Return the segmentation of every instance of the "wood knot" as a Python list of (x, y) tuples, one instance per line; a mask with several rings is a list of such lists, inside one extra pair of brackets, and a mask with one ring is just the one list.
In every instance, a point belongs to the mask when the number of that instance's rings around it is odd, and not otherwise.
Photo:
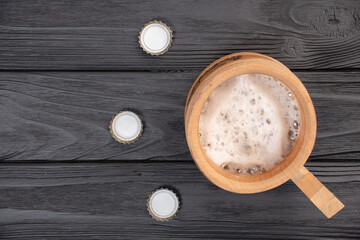
[(292, 37), (285, 40), (284, 43), (281, 48), (282, 52), (283, 52), (287, 55), (293, 57), (300, 57), (304, 55), (304, 51), (303, 44), (297, 39)]
[(324, 10), (321, 15), (311, 21), (310, 24), (312, 27), (322, 35), (328, 37), (344, 37), (349, 36), (359, 31), (360, 27), (360, 16), (359, 11), (355, 9), (351, 9), (335, 7), (331, 7)]

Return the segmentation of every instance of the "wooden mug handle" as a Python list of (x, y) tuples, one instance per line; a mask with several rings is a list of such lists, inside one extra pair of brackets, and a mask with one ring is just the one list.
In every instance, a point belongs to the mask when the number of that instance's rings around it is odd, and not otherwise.
[(327, 218), (331, 218), (333, 216), (343, 208), (344, 204), (337, 199), (316, 177), (303, 166), (299, 170), (292, 178), (292, 180), (305, 194), (319, 209)]

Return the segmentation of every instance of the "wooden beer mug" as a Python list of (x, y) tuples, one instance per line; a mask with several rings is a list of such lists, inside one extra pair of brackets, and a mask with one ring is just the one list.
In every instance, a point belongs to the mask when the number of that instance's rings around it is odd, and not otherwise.
[[(208, 66), (195, 81), (188, 95), (185, 107), (185, 127), (187, 142), (192, 156), (196, 164), (202, 173), (212, 182), (216, 185), (226, 190), (237, 193), (255, 193), (265, 191), (276, 187), (291, 179), (324, 214), (329, 219), (344, 207), (344, 206), (318, 179), (304, 167), (304, 165), (311, 153), (315, 142), (317, 125), (316, 120), (316, 115), (312, 101), (306, 89), (300, 80), (284, 65), (278, 61), (272, 58), (261, 54), (244, 52), (232, 54), (219, 59)], [(206, 101), (211, 94), (219, 85), (232, 78), (244, 74), (262, 74), (270, 76), (280, 81), (288, 87), (297, 99), (300, 112), (301, 125), (298, 137), (291, 151), (284, 160), (268, 171), (263, 172), (257, 175), (242, 175), (230, 172), (216, 165), (206, 154), (201, 144), (199, 134), (199, 122), (201, 111)]]

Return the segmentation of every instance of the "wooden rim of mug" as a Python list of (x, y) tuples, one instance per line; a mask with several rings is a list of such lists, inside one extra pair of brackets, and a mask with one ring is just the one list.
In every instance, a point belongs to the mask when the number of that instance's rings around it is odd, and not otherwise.
[[(216, 185), (228, 191), (239, 193), (253, 193), (265, 191), (276, 187), (288, 181), (304, 165), (311, 153), (315, 142), (317, 128), (315, 110), (311, 99), (306, 89), (300, 80), (284, 65), (278, 61), (268, 56), (256, 53), (249, 53), (245, 52), (232, 54), (219, 59), (208, 66), (195, 81), (189, 93), (185, 108), (185, 124), (186, 136), (190, 151), (194, 160), (198, 167), (207, 178)], [(232, 78), (244, 74), (262, 74), (270, 76), (280, 81), (288, 87), (294, 95), (297, 100), (299, 107), (301, 121), (299, 135), (291, 151), (285, 159), (270, 170), (257, 175), (244, 176), (236, 173), (232, 173), (216, 165), (212, 160), (208, 158), (204, 150), (201, 145), (199, 135), (199, 122), (201, 111), (206, 101), (213, 91), (222, 83)]]

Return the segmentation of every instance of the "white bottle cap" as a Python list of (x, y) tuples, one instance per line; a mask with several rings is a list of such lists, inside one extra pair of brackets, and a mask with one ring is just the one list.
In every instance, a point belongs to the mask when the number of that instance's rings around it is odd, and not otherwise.
[(166, 52), (170, 46), (172, 41), (172, 32), (169, 27), (165, 24), (159, 21), (152, 21), (150, 22), (144, 26), (140, 33), (139, 38), (139, 42), (144, 51), (153, 55), (160, 55)]
[(179, 207), (179, 201), (175, 193), (170, 190), (166, 189), (160, 189), (151, 194), (151, 195), (148, 200), (148, 210), (151, 216), (155, 219), (159, 221), (166, 221), (170, 219), (175, 216), (178, 211)]
[(122, 143), (130, 143), (138, 139), (140, 136), (142, 132), (142, 124), (140, 119), (135, 113), (128, 111), (123, 111), (116, 115), (112, 120), (110, 124), (110, 132), (115, 139), (116, 140)]

